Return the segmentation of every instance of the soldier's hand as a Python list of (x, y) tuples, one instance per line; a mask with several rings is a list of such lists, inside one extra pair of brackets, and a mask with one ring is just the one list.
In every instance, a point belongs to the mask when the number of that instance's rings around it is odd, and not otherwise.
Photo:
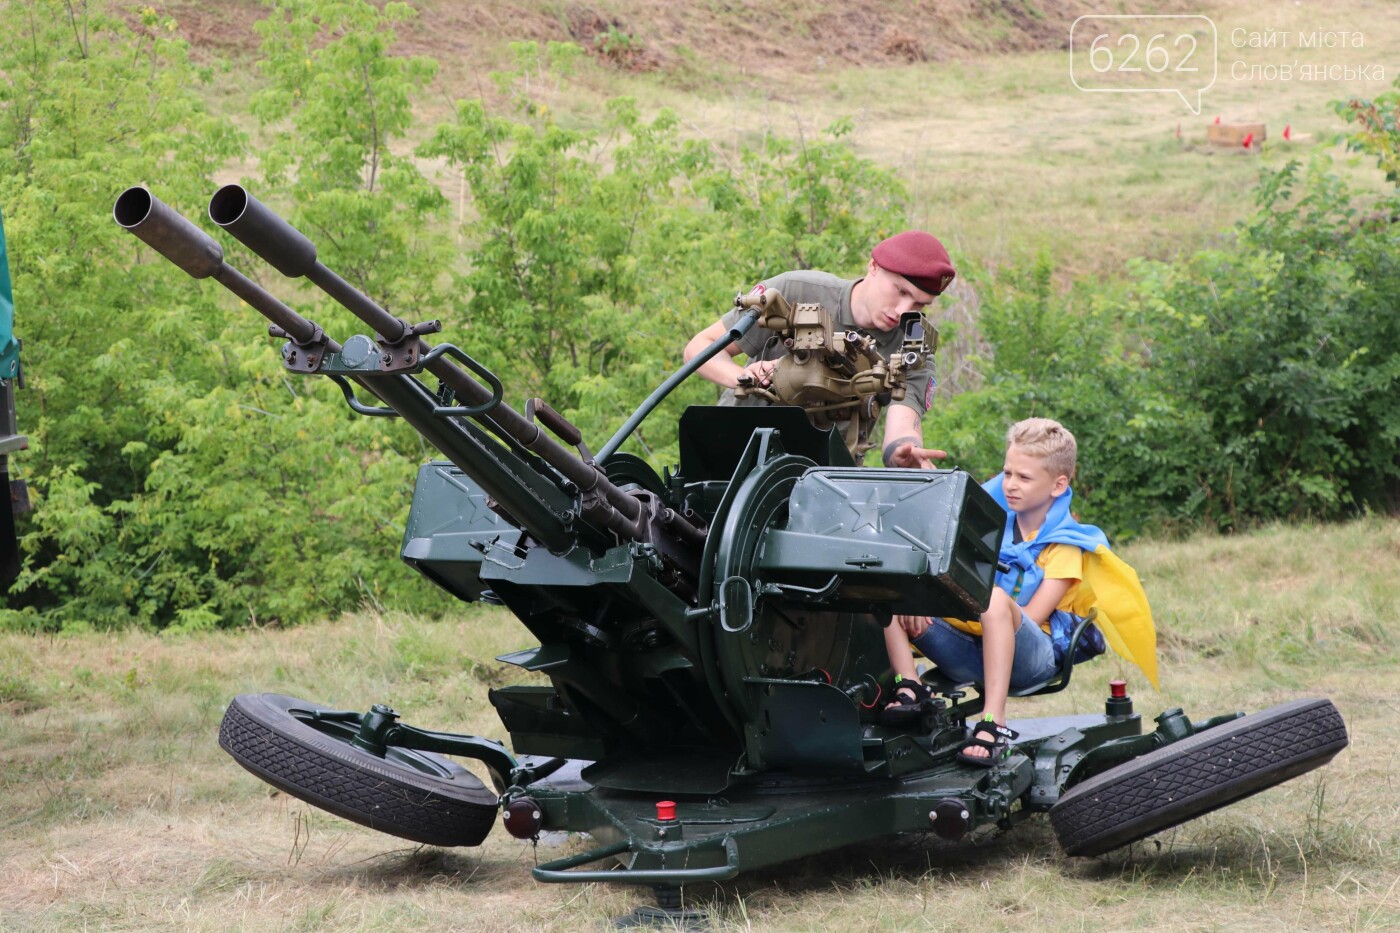
[(751, 376), (755, 384), (761, 387), (766, 387), (770, 385), (772, 375), (777, 366), (777, 360), (756, 360), (743, 367), (742, 374)]
[(920, 447), (912, 443), (904, 443), (896, 446), (889, 459), (888, 465), (892, 467), (931, 469), (935, 467), (935, 461), (944, 459), (949, 455), (945, 450)]

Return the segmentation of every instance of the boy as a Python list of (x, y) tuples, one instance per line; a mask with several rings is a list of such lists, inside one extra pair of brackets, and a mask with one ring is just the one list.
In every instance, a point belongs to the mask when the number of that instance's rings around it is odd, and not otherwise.
[[(909, 641), (953, 680), (982, 682), (985, 716), (956, 757), (963, 762), (988, 768), (1005, 755), (1016, 734), (1005, 726), (1008, 692), (1048, 681), (1059, 669), (1055, 642), (1052, 638), (1052, 616), (1062, 654), (1075, 619), (1097, 606), (1099, 617), (1116, 651), (1139, 664), (1156, 685), (1155, 638), (1148, 606), (1134, 572), (1107, 551), (1107, 540), (1097, 527), (1079, 524), (1069, 513), (1078, 446), (1072, 433), (1052, 419), (1034, 418), (1015, 423), (1009, 430), (1003, 472), (983, 485), (1009, 513), (999, 558), (1011, 571), (998, 574), (989, 607), (976, 622), (901, 616), (885, 629), (887, 648), (896, 677), (895, 697), (887, 711), (892, 721), (915, 708), (930, 692), (918, 679)], [(1084, 583), (1087, 552), (1101, 595)]]

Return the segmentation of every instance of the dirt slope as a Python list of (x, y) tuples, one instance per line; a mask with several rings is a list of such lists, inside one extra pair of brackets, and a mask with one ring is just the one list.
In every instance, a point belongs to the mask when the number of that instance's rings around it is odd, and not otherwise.
[[(449, 68), (496, 57), (507, 42), (518, 40), (571, 40), (621, 68), (632, 70), (669, 70), (700, 62), (721, 70), (731, 63), (749, 73), (777, 73), (836, 64), (872, 65), (953, 58), (969, 53), (1006, 52), (1065, 47), (1070, 24), (1081, 9), (1067, 0), (803, 0), (700, 0), (686, 4), (653, 0), (586, 0), (564, 3), (445, 0), (418, 0), (419, 18), (399, 28), (399, 52), (431, 55)], [(224, 0), (212, 4), (175, 0), (162, 6), (175, 17), (198, 55), (240, 57), (254, 52), (258, 38), (251, 25), (267, 13), (257, 0)]]

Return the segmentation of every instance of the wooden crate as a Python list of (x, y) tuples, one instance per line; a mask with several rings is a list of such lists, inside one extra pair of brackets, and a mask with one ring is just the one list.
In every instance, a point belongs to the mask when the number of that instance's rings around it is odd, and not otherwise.
[(1208, 125), (1208, 142), (1213, 145), (1225, 147), (1243, 148), (1244, 140), (1252, 134), (1249, 149), (1259, 149), (1266, 137), (1266, 123), (1222, 123)]

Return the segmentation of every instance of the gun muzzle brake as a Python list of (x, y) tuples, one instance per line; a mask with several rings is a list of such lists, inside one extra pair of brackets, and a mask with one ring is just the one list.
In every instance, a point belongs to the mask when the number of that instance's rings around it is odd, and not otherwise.
[(221, 246), (203, 231), (153, 195), (145, 187), (133, 186), (122, 192), (113, 207), (114, 220), (194, 278), (204, 278), (216, 275), (223, 267), (223, 254)]
[(218, 189), (209, 202), (208, 212), (211, 220), (224, 229), (285, 276), (293, 278), (305, 276), (315, 268), (317, 261), (317, 248), (305, 235), (246, 191), (241, 185), (229, 184)]

